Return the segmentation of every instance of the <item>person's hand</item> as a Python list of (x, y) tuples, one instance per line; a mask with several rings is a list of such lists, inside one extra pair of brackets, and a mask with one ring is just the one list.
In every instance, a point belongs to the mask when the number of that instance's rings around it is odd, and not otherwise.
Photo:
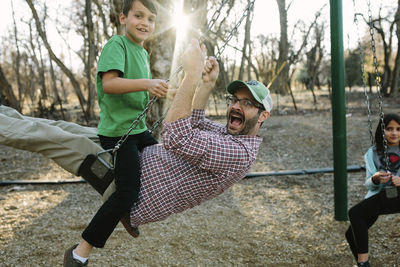
[(155, 96), (160, 98), (165, 96), (168, 90), (168, 85), (166, 81), (159, 79), (150, 79), (149, 82), (147, 89), (149, 93), (153, 94)]
[(186, 74), (193, 75), (197, 78), (200, 78), (205, 64), (206, 54), (206, 48), (204, 44), (200, 45), (197, 39), (192, 39), (191, 43), (182, 56), (182, 66)]
[(378, 172), (376, 172), (372, 177), (372, 179), (375, 184), (380, 184), (378, 183), (384, 184), (388, 182), (391, 178), (392, 176), (390, 172), (386, 172), (380, 171)]
[(392, 176), (392, 181), (393, 185), (397, 187), (400, 186), (400, 177), (398, 176)]
[(206, 62), (202, 73), (202, 79), (203, 83), (210, 83), (215, 84), (219, 74), (219, 65), (217, 61), (214, 57), (210, 57)]

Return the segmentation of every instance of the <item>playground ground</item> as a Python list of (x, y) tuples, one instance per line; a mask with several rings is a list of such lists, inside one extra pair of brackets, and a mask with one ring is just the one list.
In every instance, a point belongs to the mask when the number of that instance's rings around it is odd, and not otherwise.
[[(349, 222), (334, 220), (333, 173), (321, 173), (308, 175), (270, 176), (242, 180), (220, 196), (183, 213), (171, 216), (165, 221), (140, 226), (141, 235), (136, 240), (130, 237), (120, 224), (110, 238), (104, 249), (94, 249), (90, 261), (90, 266), (352, 266), (354, 262), (344, 237)], [(78, 241), (81, 233), (101, 203), (99, 195), (87, 184), (71, 184), (67, 185), (13, 185), (0, 187), (0, 266), (61, 266), (64, 250)], [(280, 98), (281, 114), (274, 114), (264, 125), (260, 134), (264, 139), (257, 161), (252, 171), (257, 172), (332, 167), (332, 131), (329, 99), (326, 94), (318, 95), (317, 110), (307, 104), (311, 96), (305, 94), (297, 99), (300, 111), (293, 111), (289, 99)], [(67, 180), (78, 179), (39, 155), (0, 145), (0, 180)], [(380, 218), (370, 231), (371, 262), (373, 266), (400, 266), (400, 215), (387, 215)], [(348, 96), (347, 130), (348, 165), (362, 165), (364, 153), (370, 144), (362, 95), (357, 94)], [(348, 173), (348, 207), (352, 206), (362, 199), (366, 191), (363, 186), (364, 172)], [(391, 99), (385, 101), (385, 112), (400, 112), (400, 101)]]

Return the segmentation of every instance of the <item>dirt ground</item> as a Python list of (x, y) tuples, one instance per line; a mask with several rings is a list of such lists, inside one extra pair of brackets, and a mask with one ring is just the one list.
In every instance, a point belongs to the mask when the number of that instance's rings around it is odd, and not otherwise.
[[(136, 239), (130, 238), (120, 223), (103, 249), (94, 249), (90, 259), (90, 266), (352, 266), (354, 262), (344, 236), (349, 222), (334, 220), (334, 193), (332, 172), (307, 175), (268, 176), (242, 180), (218, 197), (183, 213), (171, 216), (165, 221), (140, 226), (141, 236)], [(102, 202), (98, 194), (89, 185), (80, 183), (64, 185), (12, 185), (0, 187), (0, 266), (61, 266), (64, 250), (79, 240), (81, 233)], [(275, 111), (273, 115), (264, 125), (260, 133), (264, 140), (252, 172), (259, 172), (333, 167), (331, 114), (328, 93), (318, 94), (316, 106), (310, 106), (311, 96), (307, 93), (296, 95), (299, 111), (294, 111), (289, 98), (280, 97), (279, 102), (279, 112)], [(78, 179), (48, 160), (37, 154), (0, 146), (0, 180), (50, 180), (54, 181)], [(370, 242), (371, 262), (373, 266), (400, 266), (400, 215), (388, 215), (380, 217), (370, 231)], [(366, 114), (361, 93), (355, 93), (347, 96), (347, 151), (348, 165), (363, 165), (363, 155), (370, 144)], [(348, 173), (348, 207), (352, 206), (361, 200), (366, 192), (363, 186), (364, 171)], [(384, 112), (400, 112), (400, 99), (385, 99)], [(378, 110), (374, 108), (374, 130)]]

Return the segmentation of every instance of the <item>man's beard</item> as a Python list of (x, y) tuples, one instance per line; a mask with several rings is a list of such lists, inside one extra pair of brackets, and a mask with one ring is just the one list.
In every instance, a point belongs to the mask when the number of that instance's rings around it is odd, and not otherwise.
[[(246, 135), (254, 128), (258, 121), (258, 114), (253, 117), (249, 119), (245, 119), (244, 126), (242, 130), (240, 132), (234, 133), (229, 132), (229, 120), (227, 123), (227, 130), (229, 134), (234, 135)], [(229, 113), (228, 115), (228, 121), (229, 119)]]

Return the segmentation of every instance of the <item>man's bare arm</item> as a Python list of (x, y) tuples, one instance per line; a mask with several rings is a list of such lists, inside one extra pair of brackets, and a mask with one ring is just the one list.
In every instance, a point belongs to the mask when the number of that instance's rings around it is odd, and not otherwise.
[(158, 97), (163, 97), (167, 93), (168, 89), (168, 84), (164, 80), (156, 79), (128, 79), (119, 77), (118, 71), (114, 70), (110, 70), (110, 71), (103, 73), (102, 76), (103, 89), (104, 93), (109, 94), (122, 94), (147, 90), (150, 93)]
[(205, 65), (202, 75), (202, 80), (201, 85), (196, 91), (193, 102), (193, 109), (205, 109), (206, 106), (210, 95), (214, 87), (219, 74), (219, 66), (217, 61), (214, 57), (210, 57), (212, 58), (208, 59)]
[(199, 81), (200, 81), (205, 62), (205, 47), (203, 44), (200, 48), (199, 42), (196, 40), (192, 40), (192, 43), (182, 56), (182, 66), (185, 72), (184, 78), (176, 94), (169, 110), (166, 116), (165, 121), (167, 123), (171, 123), (175, 121), (180, 119), (190, 117), (192, 110), (192, 103), (195, 92)]

